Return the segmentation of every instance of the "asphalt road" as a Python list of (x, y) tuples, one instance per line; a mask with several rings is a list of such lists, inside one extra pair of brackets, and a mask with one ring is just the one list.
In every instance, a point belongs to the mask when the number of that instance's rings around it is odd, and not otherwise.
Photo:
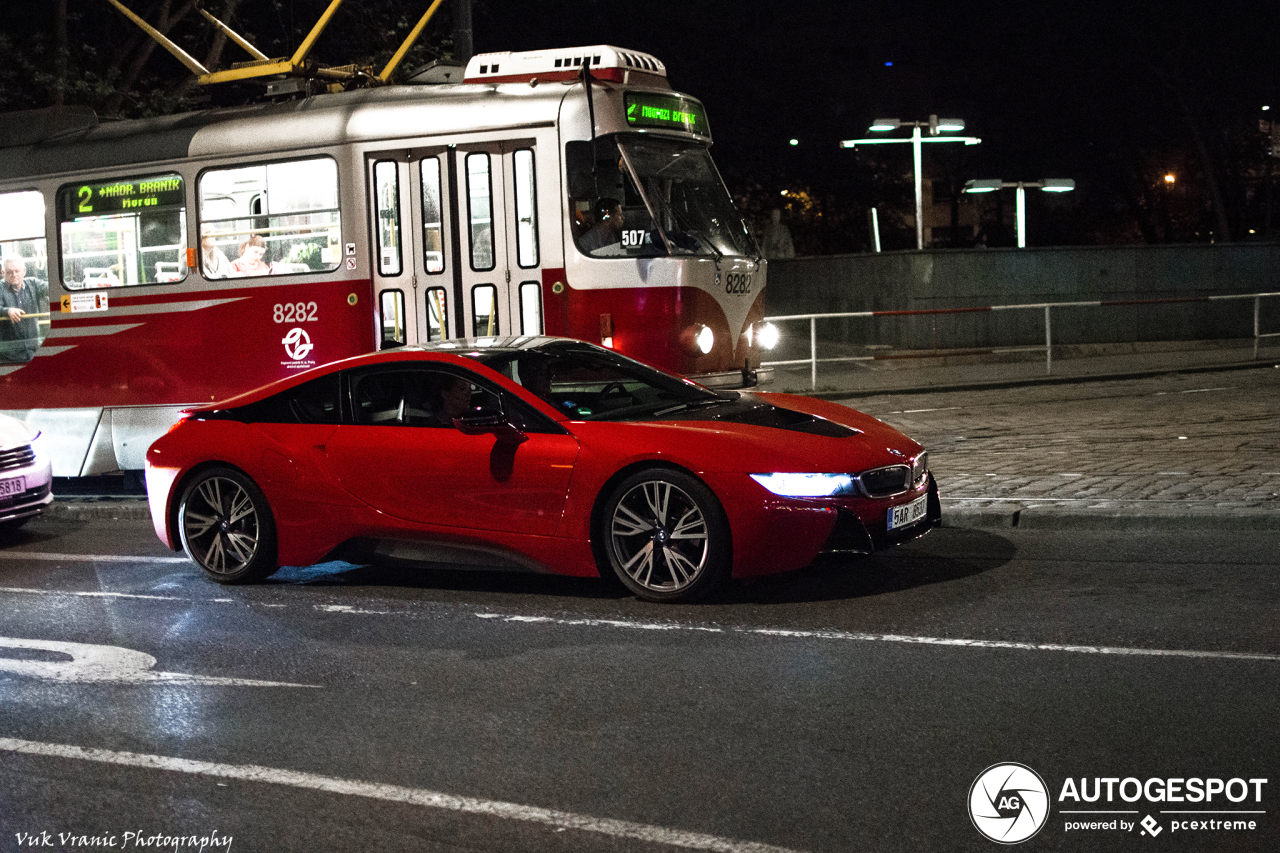
[[(950, 526), (896, 550), (736, 586), (713, 604), (650, 606), (601, 581), (526, 575), (376, 569), (345, 564), (283, 569), (262, 586), (219, 588), (157, 542), (139, 507), (110, 503), (65, 507), (0, 545), (0, 706), (0, 850), (55, 849), (299, 851), (912, 851), (1001, 849), (978, 830), (1015, 834), (1042, 820), (1022, 850), (1280, 850), (1279, 740), (1280, 708), (1280, 372), (1255, 369), (1054, 386), (863, 395), (851, 403), (905, 429), (930, 447)], [(1042, 797), (1007, 770), (983, 772), (1010, 761), (1034, 769), (1046, 788)], [(1212, 800), (1185, 795), (1221, 780)]]
[[(966, 811), (970, 785), (992, 763), (1019, 761), (1041, 774), (1054, 801), (1044, 827), (1025, 849), (1272, 850), (1277, 839), (1280, 640), (1280, 533), (1226, 538), (1210, 530), (1155, 533), (944, 529), (894, 552), (737, 587), (717, 604), (649, 606), (599, 582), (534, 576), (394, 571), (337, 564), (284, 571), (262, 586), (218, 588), (160, 547), (144, 522), (41, 520), (0, 552), (4, 658), (0, 658), (0, 849), (27, 849), (28, 835), (67, 833), (126, 844), (159, 836), (226, 841), (235, 851), (466, 850), (991, 850)], [(1067, 832), (1058, 793), (1066, 777), (1266, 779), (1261, 804), (1218, 802), (1213, 806), (1257, 810), (1257, 830), (1226, 833)], [(1156, 804), (1116, 802), (1126, 819), (1174, 820)], [(155, 665), (87, 648), (50, 646), (50, 641), (127, 649), (155, 657)]]

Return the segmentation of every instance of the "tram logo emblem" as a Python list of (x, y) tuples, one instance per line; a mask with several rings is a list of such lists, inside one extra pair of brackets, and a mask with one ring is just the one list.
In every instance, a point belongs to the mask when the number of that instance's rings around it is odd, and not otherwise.
[(1032, 769), (1019, 763), (1001, 763), (989, 767), (976, 778), (970, 790), (968, 805), (970, 817), (976, 829), (988, 839), (1003, 844), (1016, 844), (1034, 836), (1046, 822), (1049, 811), (1049, 796), (1044, 780)]
[(282, 340), (286, 353), (291, 360), (298, 361), (304, 359), (313, 350), (314, 345), (306, 331), (299, 326), (290, 330)]

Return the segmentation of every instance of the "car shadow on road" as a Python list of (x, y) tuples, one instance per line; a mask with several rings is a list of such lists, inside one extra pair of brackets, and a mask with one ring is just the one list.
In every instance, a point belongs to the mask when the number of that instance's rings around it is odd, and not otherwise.
[[(958, 580), (1000, 567), (1012, 559), (1017, 549), (1010, 540), (989, 532), (969, 529), (941, 528), (914, 542), (868, 556), (827, 556), (799, 571), (735, 581), (706, 601), (710, 604), (786, 604), (860, 598)], [(283, 567), (266, 581), (270, 584), (318, 586), (375, 587), (384, 589), (429, 590), (445, 593), (485, 593), (538, 596), (575, 600), (625, 600), (634, 598), (617, 580), (503, 571), (464, 571), (441, 564), (397, 565), (366, 565), (334, 561), (307, 567)]]
[(943, 528), (931, 532), (923, 538), (896, 548), (869, 555), (826, 555), (808, 567), (797, 572), (741, 581), (733, 585), (720, 599), (723, 603), (779, 604), (861, 598), (954, 581), (998, 568), (1013, 559), (1017, 547), (1009, 540), (992, 532), (969, 529)]

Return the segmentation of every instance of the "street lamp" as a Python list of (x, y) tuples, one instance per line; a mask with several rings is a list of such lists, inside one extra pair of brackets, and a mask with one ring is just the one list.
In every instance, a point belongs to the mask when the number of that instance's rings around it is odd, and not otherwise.
[(998, 191), (1003, 188), (1016, 188), (1017, 232), (1018, 248), (1026, 248), (1025, 209), (1025, 187), (1039, 188), (1046, 192), (1069, 192), (1075, 189), (1074, 179), (1051, 179), (1047, 178), (1039, 181), (1027, 181), (1007, 182), (1000, 179), (975, 179), (966, 182), (963, 192), (970, 193), (982, 193)]
[[(924, 249), (922, 166), (922, 142), (963, 142), (967, 145), (979, 145), (982, 139), (974, 137), (940, 137), (938, 133), (962, 131), (966, 125), (962, 119), (946, 118), (939, 119), (937, 115), (930, 115), (927, 121), (905, 121), (895, 118), (877, 118), (869, 128), (870, 132), (888, 132), (904, 127), (913, 127), (911, 139), (901, 138), (887, 139), (881, 138), (844, 140), (839, 144), (843, 148), (854, 148), (859, 145), (878, 144), (909, 143), (913, 145), (913, 165), (915, 198), (917, 249)], [(922, 128), (929, 128), (929, 137), (923, 137)]]

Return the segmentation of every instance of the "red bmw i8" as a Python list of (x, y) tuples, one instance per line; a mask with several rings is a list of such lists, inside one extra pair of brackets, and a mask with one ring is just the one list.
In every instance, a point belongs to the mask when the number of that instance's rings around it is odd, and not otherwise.
[(261, 580), (283, 565), (308, 565), (327, 559), (527, 570), (582, 576), (613, 573), (636, 595), (652, 601), (688, 600), (704, 595), (728, 579), (800, 569), (825, 552), (869, 552), (918, 537), (941, 521), (938, 494), (922, 446), (882, 422), (838, 404), (785, 394), (711, 390), (599, 347), (568, 339), (524, 338), (458, 341), (379, 352), (333, 363), (224, 401), (192, 410), (148, 451), (146, 477), (154, 528), (169, 548), (183, 548), (204, 573), (221, 584)]

